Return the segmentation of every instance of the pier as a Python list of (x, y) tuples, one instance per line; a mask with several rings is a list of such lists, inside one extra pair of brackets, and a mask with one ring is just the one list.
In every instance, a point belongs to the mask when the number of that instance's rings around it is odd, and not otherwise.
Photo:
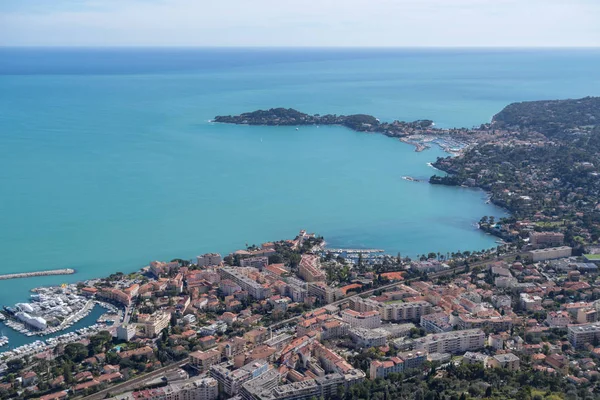
[(339, 249), (341, 248), (335, 249), (330, 249), (326, 248), (324, 251), (326, 252), (337, 253), (359, 254), (360, 253), (365, 254), (384, 253), (385, 251), (386, 250), (378, 249)]
[(0, 275), (0, 280), (4, 280), (22, 278), (36, 277), (40, 276), (63, 275), (69, 275), (75, 273), (75, 269), (66, 268), (68, 269), (61, 269), (44, 271), (40, 271), (20, 273), (8, 274)]

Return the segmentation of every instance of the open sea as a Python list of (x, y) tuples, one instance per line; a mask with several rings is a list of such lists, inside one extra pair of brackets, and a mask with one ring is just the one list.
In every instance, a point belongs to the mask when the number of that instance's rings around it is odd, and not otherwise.
[(292, 107), (307, 113), (368, 113), (384, 120), (433, 119), (439, 127), (470, 127), (488, 121), (509, 102), (600, 95), (600, 50), (545, 50), (187, 49), (1, 49), (0, 55), (0, 274), (69, 267), (77, 269), (76, 275), (0, 281), (0, 306), (25, 300), (32, 287), (138, 270), (150, 261), (192, 257), (209, 251), (227, 253), (249, 244), (294, 237), (301, 228), (323, 235), (331, 246), (377, 248), (405, 255), (495, 247), (495, 239), (478, 231), (474, 225), (482, 215), (504, 216), (503, 211), (485, 203), (485, 194), (477, 190), (436, 186), (402, 180), (404, 175), (425, 179), (437, 172), (426, 164), (446, 154), (437, 148), (417, 154), (413, 147), (380, 135), (361, 134), (339, 127), (253, 127), (212, 124), (211, 117), (273, 107)]

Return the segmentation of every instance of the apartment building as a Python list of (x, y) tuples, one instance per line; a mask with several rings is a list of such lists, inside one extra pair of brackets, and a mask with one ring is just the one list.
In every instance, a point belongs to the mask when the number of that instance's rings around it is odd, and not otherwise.
[(307, 282), (317, 282), (326, 280), (326, 274), (320, 267), (319, 257), (317, 255), (307, 254), (303, 254), (300, 262), (299, 269), (299, 275)]
[(381, 315), (381, 319), (385, 321), (420, 321), (421, 316), (431, 313), (432, 306), (429, 302), (423, 301), (414, 301), (416, 302), (402, 303), (391, 303), (393, 304), (380, 303), (378, 308)]
[(420, 324), (422, 328), (431, 333), (440, 333), (452, 331), (453, 327), (450, 322), (450, 318), (448, 314), (441, 312), (439, 313), (434, 313), (421, 316), (420, 320)]
[(541, 247), (556, 247), (564, 245), (564, 234), (556, 232), (530, 232), (529, 236), (530, 244), (533, 248), (537, 249)]
[(511, 353), (507, 353), (503, 354), (499, 354), (491, 357), (488, 357), (487, 361), (487, 365), (492, 368), (501, 368), (510, 371), (516, 371), (520, 369), (520, 359), (515, 355)]
[(253, 257), (247, 258), (240, 260), (240, 266), (245, 267), (252, 267), (261, 270), (267, 266), (268, 266), (269, 262), (268, 261), (268, 257), (262, 256), (258, 256), (260, 257)]
[(344, 297), (342, 293), (339, 289), (329, 287), (328, 285), (323, 282), (312, 282), (307, 285), (307, 292), (309, 296), (314, 296), (319, 299), (322, 303), (327, 304), (331, 303)]
[(96, 294), (97, 298), (104, 300), (121, 304), (127, 307), (131, 305), (131, 297), (127, 294), (121, 290), (114, 288), (105, 288)]
[(414, 340), (414, 345), (415, 349), (429, 353), (450, 353), (454, 354), (463, 353), (467, 351), (473, 351), (483, 348), (485, 344), (485, 334), (483, 330), (479, 329), (469, 329), (471, 330), (456, 331), (437, 334), (432, 334)]
[(221, 352), (216, 349), (205, 351), (199, 351), (193, 352), (189, 354), (190, 360), (190, 365), (195, 368), (201, 372), (207, 372), (211, 366), (217, 364), (221, 359)]
[(549, 260), (568, 257), (572, 256), (572, 248), (567, 246), (563, 246), (559, 247), (555, 247), (544, 249), (531, 250), (525, 253), (524, 256), (534, 262)]
[(350, 328), (349, 332), (351, 340), (359, 347), (378, 347), (386, 345), (387, 339), (391, 334), (390, 332), (384, 329), (380, 328), (371, 329), (363, 328)]
[(227, 279), (232, 281), (241, 287), (241, 289), (247, 291), (249, 295), (259, 300), (264, 299), (271, 296), (271, 289), (265, 285), (258, 282), (245, 275), (236, 269), (231, 267), (224, 267), (219, 270), (222, 281)]
[(161, 332), (161, 331), (169, 326), (171, 317), (171, 313), (161, 311), (157, 311), (148, 318), (143, 324), (146, 337), (154, 338), (158, 336)]
[(355, 296), (349, 299), (350, 308), (356, 311), (362, 312), (375, 310), (379, 311), (380, 315), (382, 321), (401, 321), (408, 320), (419, 321), (422, 315), (430, 314), (432, 310), (432, 305), (426, 301), (419, 301), (403, 303), (385, 303), (377, 301), (371, 298), (365, 299)]
[(401, 373), (406, 370), (420, 367), (427, 359), (426, 353), (418, 352), (413, 353), (403, 353), (384, 361), (380, 361), (376, 360), (371, 362), (369, 371), (370, 379), (382, 378), (385, 377), (391, 373)]
[(528, 293), (521, 293), (520, 296), (520, 302), (522, 307), (526, 310), (533, 310), (540, 309), (541, 307), (542, 299), (541, 297), (536, 295), (532, 295)]
[(216, 253), (209, 253), (199, 256), (197, 256), (197, 263), (198, 267), (203, 267), (219, 265), (222, 261), (222, 258), (220, 254)]
[(135, 337), (136, 333), (136, 325), (134, 324), (123, 324), (118, 326), (116, 330), (117, 338), (118, 340), (122, 340), (128, 342)]
[(512, 329), (513, 322), (511, 317), (498, 315), (486, 317), (478, 317), (467, 314), (460, 314), (457, 318), (457, 325), (459, 330), (474, 329), (479, 328), (484, 329), (488, 329), (495, 332), (506, 331)]
[(222, 391), (229, 396), (234, 396), (239, 393), (241, 388), (244, 383), (259, 376), (268, 371), (269, 365), (267, 361), (263, 360), (257, 360), (246, 365), (238, 369), (235, 369), (232, 363), (228, 362), (210, 366), (210, 373), (211, 377), (217, 380)]
[[(568, 312), (564, 311), (560, 311), (556, 312), (552, 311), (547, 313), (546, 323), (549, 327), (554, 328), (564, 328), (571, 324), (571, 318)], [(592, 322), (590, 321), (583, 321), (586, 322)]]
[(342, 320), (348, 324), (352, 327), (357, 327), (369, 329), (377, 328), (381, 326), (381, 317), (379, 311), (374, 310), (372, 311), (359, 312), (357, 311), (347, 309), (342, 311), (341, 316), (342, 316)]
[(568, 337), (569, 341), (574, 348), (582, 348), (586, 344), (593, 343), (600, 339), (600, 323), (589, 323), (587, 324), (570, 325), (568, 328)]

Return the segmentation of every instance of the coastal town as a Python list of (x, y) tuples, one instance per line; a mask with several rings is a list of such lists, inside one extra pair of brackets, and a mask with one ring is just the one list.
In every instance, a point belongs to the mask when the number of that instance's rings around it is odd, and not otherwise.
[[(559, 392), (590, 399), (600, 394), (600, 291), (596, 284), (599, 258), (573, 255), (573, 248), (564, 245), (564, 234), (531, 232), (523, 249), (508, 244), (484, 252), (428, 253), (415, 258), (385, 255), (381, 250), (328, 249), (322, 237), (302, 231), (294, 239), (271, 242), (238, 250), (224, 257), (212, 252), (190, 260), (154, 261), (137, 273), (113, 275), (68, 286), (38, 289), (29, 303), (21, 303), (10, 309), (40, 319), (51, 293), (55, 303), (84, 299), (108, 307), (102, 323), (0, 354), (0, 398), (15, 399), (116, 399), (123, 400), (194, 399), (381, 399), (418, 394), (419, 398), (533, 398), (537, 392), (544, 398), (562, 398)], [(33, 322), (21, 321), (29, 331), (44, 330)], [(8, 321), (18, 320), (18, 316), (4, 310)]]
[[(17, 399), (215, 400), (220, 399), (256, 400), (369, 399), (409, 398), (422, 399), (591, 399), (600, 397), (600, 288), (597, 283), (600, 254), (599, 152), (581, 150), (600, 148), (596, 118), (598, 98), (551, 102), (518, 103), (505, 108), (492, 122), (473, 129), (441, 130), (428, 121), (382, 123), (372, 116), (309, 116), (290, 109), (274, 109), (230, 117), (216, 117), (215, 122), (269, 125), (342, 125), (361, 132), (382, 133), (414, 144), (420, 150), (434, 143), (455, 154), (431, 164), (447, 175), (431, 177), (429, 183), (485, 189), (492, 203), (506, 208), (510, 215), (499, 219), (482, 215), (478, 228), (499, 239), (497, 248), (443, 253), (433, 251), (413, 257), (387, 254), (384, 250), (328, 248), (324, 238), (302, 231), (294, 238), (248, 246), (226, 255), (207, 253), (190, 260), (153, 261), (139, 271), (59, 286), (36, 288), (28, 301), (4, 306), (0, 317), (8, 328), (40, 339), (12, 349), (7, 336), (0, 339), (0, 398)], [(98, 306), (106, 311), (93, 325), (74, 330), (70, 328)]]

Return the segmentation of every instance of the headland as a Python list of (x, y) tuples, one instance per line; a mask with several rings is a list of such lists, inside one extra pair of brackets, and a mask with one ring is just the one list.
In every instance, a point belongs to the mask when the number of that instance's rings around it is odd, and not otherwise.
[(443, 129), (435, 127), (434, 122), (428, 119), (409, 122), (396, 120), (392, 122), (383, 122), (371, 115), (364, 114), (342, 115), (321, 114), (310, 115), (291, 108), (273, 108), (268, 110), (259, 110), (234, 116), (216, 116), (212, 122), (244, 125), (281, 126), (321, 126), (334, 125), (343, 126), (358, 132), (382, 134), (389, 137), (396, 138), (415, 147), (418, 152), (428, 149), (434, 144), (438, 145), (445, 151), (452, 154), (460, 154), (465, 148), (482, 140), (495, 140), (512, 134), (513, 132), (497, 129), (494, 123), (484, 124), (477, 128), (470, 129), (464, 128)]

